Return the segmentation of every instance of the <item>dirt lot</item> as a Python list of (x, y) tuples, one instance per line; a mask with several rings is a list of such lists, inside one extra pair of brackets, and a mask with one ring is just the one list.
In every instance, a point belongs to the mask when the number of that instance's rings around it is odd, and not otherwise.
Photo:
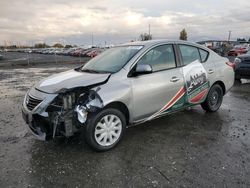
[(69, 139), (58, 139), (52, 142), (43, 142), (35, 140), (31, 134), (27, 131), (26, 126), (21, 116), (21, 104), (25, 93), (29, 87), (42, 78), (56, 72), (67, 70), (75, 66), (69, 65), (45, 66), (26, 68), (1, 70), (0, 77), (0, 175), (0, 187), (131, 187), (250, 187), (250, 87), (250, 83), (243, 79), (243, 84), (237, 83), (225, 97), (221, 109), (217, 112), (212, 114), (204, 112), (199, 106), (134, 127), (128, 129), (122, 142), (114, 149), (108, 152), (98, 153), (91, 150), (85, 143), (82, 135)]

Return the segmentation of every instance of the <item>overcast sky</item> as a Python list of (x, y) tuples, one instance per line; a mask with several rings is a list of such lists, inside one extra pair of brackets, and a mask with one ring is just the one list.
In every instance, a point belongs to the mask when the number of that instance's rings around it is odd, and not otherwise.
[(161, 38), (178, 39), (180, 30), (186, 28), (189, 40), (195, 41), (207, 39), (227, 39), (229, 30), (231, 30), (233, 39), (250, 36), (250, 5), (249, 0), (170, 0), (70, 0), (0, 0), (0, 45), (7, 41), (18, 42), (30, 44), (42, 41), (52, 44), (56, 42), (76, 44), (91, 44), (91, 36), (93, 32), (95, 45), (107, 43), (107, 44), (127, 42), (139, 38), (140, 33), (148, 32), (148, 26), (150, 23), (153, 38)]

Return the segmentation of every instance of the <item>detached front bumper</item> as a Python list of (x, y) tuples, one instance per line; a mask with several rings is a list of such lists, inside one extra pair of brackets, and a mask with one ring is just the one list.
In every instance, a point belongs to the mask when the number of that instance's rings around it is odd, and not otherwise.
[(42, 131), (40, 127), (36, 126), (35, 119), (34, 121), (33, 114), (24, 107), (26, 106), (23, 106), (22, 109), (22, 115), (24, 120), (28, 126), (29, 129), (38, 140), (40, 140), (45, 141), (46, 139), (46, 135), (47, 135), (45, 131)]
[[(46, 141), (51, 135), (52, 130), (51, 129), (52, 126), (50, 125), (49, 116), (47, 112), (45, 112), (46, 109), (51, 102), (56, 96), (57, 95), (43, 93), (34, 89), (31, 89), (25, 96), (22, 107), (22, 115), (24, 120), (28, 126), (29, 129), (38, 140)], [(38, 105), (33, 108), (35, 109), (29, 109), (27, 105), (28, 105), (27, 99), (29, 95), (30, 95), (41, 98), (43, 100)]]

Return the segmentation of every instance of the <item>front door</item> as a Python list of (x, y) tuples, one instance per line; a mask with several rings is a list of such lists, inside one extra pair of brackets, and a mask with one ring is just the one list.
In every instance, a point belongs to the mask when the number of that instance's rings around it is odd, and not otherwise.
[(157, 116), (172, 110), (182, 107), (184, 104), (184, 100), (181, 100), (184, 95), (185, 91), (183, 77), (182, 72), (182, 68), (176, 67), (176, 60), (173, 45), (168, 44), (155, 47), (147, 52), (136, 64), (146, 64), (151, 65), (153, 72), (149, 74), (140, 75), (130, 78), (131, 80), (133, 96), (133, 102), (134, 106), (133, 111), (133, 119), (136, 121), (144, 119), (144, 120), (148, 120), (152, 119)]

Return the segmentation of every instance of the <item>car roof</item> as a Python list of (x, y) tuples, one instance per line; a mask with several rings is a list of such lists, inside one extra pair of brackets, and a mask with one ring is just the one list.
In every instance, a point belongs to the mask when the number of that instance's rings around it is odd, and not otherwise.
[(151, 40), (143, 41), (139, 41), (131, 42), (120, 45), (120, 46), (137, 45), (142, 45), (146, 47), (149, 46), (151, 46), (163, 43), (175, 43), (188, 44), (197, 46), (201, 47), (202, 46), (196, 43), (187, 41), (179, 40), (174, 40), (162, 39), (158, 39), (156, 40)]

